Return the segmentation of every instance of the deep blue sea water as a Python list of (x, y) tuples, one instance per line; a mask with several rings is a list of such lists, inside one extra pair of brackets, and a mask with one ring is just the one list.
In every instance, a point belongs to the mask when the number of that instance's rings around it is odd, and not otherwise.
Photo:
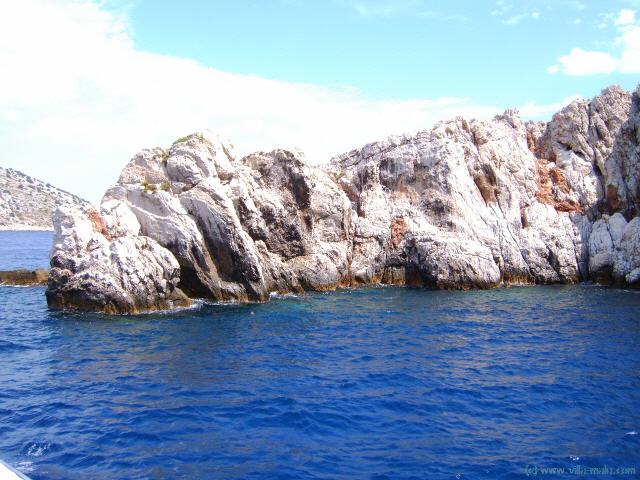
[(53, 232), (10, 232), (0, 231), (0, 270), (11, 270), (21, 268), (33, 269), (49, 267), (49, 251), (52, 244)]
[(449, 292), (394, 288), (376, 288), (275, 299), (267, 304), (209, 305), (175, 313), (115, 317), (48, 312), (42, 288), (0, 287), (0, 457), (36, 479), (352, 479), (474, 479), (527, 478), (527, 473), (543, 478), (612, 478), (604, 475), (543, 475), (542, 468), (635, 468), (635, 472), (614, 478), (640, 477), (640, 293), (592, 286), (550, 286), (471, 292)]

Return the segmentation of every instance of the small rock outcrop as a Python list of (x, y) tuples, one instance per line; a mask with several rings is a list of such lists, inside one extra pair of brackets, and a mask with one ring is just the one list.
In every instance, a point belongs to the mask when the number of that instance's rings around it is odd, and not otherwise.
[(0, 167), (0, 231), (23, 230), (53, 230), (52, 213), (58, 207), (84, 208), (90, 206), (88, 202), (74, 195), (11, 168)]
[(550, 122), (524, 123), (513, 110), (488, 121), (453, 119), (411, 136), (396, 136), (343, 154), (324, 166), (307, 165), (300, 154), (283, 150), (255, 153), (236, 159), (231, 145), (214, 136), (198, 133), (178, 140), (167, 150), (157, 148), (140, 151), (125, 167), (116, 185), (106, 192), (99, 210), (62, 208), (54, 214), (55, 234), (47, 299), (55, 307), (125, 313), (187, 305), (190, 297), (225, 301), (265, 301), (274, 292), (328, 291), (339, 287), (380, 283), (454, 289), (489, 288), (501, 285), (529, 283), (572, 283), (590, 279), (602, 283), (632, 287), (640, 285), (640, 231), (639, 206), (640, 124), (638, 95), (612, 86), (591, 101), (577, 100), (557, 113)]
[(43, 285), (47, 284), (49, 273), (48, 269), (38, 269), (34, 270), (22, 269), (16, 270), (0, 271), (0, 285), (26, 286), (33, 285)]

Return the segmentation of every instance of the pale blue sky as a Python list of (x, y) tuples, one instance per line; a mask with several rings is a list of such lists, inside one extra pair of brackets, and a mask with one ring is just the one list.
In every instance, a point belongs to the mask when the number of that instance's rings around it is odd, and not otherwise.
[(588, 98), (614, 82), (632, 90), (640, 78), (640, 1), (538, 0), (449, 1), (417, 0), (242, 0), (216, 1), (98, 0), (3, 0), (0, 13), (0, 164), (18, 169), (97, 202), (106, 188), (115, 182), (124, 164), (141, 148), (169, 145), (184, 134), (208, 129), (234, 142), (238, 157), (256, 150), (279, 148), (301, 149), (310, 163), (327, 163), (331, 157), (389, 135), (429, 128), (434, 122), (459, 115), (469, 118), (489, 118), (507, 108), (518, 107), (524, 119), (549, 119), (552, 114), (577, 96)]
[(275, 79), (335, 86), (349, 85), (359, 89), (367, 98), (382, 99), (430, 98), (444, 96), (471, 97), (477, 102), (517, 106), (531, 100), (541, 103), (553, 103), (573, 94), (594, 95), (606, 84), (617, 83), (633, 89), (639, 78), (636, 73), (607, 73), (577, 77), (547, 73), (547, 69), (574, 47), (620, 53), (623, 46), (614, 44), (618, 35), (613, 18), (620, 10), (636, 8), (633, 1), (580, 1), (572, 0), (528, 1), (340, 0), (280, 0), (176, 1), (138, 0), (128, 8), (136, 44), (140, 49), (196, 59), (205, 65), (227, 71), (257, 75)]

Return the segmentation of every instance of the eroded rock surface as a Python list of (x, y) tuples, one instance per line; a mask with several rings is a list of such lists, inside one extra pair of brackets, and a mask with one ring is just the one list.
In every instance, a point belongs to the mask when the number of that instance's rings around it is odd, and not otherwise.
[(639, 96), (611, 86), (591, 101), (577, 100), (556, 114), (550, 122), (523, 123), (514, 110), (487, 121), (452, 119), (412, 136), (398, 136), (343, 154), (324, 166), (307, 165), (300, 154), (279, 149), (236, 158), (231, 145), (214, 136), (199, 133), (178, 140), (167, 150), (158, 148), (140, 151), (125, 167), (117, 184), (105, 193), (100, 210), (58, 209), (47, 298), (52, 306), (124, 313), (183, 305), (195, 297), (227, 301), (265, 301), (272, 292), (326, 291), (342, 286), (384, 283), (460, 289), (486, 288), (515, 283), (571, 283), (589, 279), (617, 285), (640, 285)]
[(186, 306), (191, 302), (176, 286), (179, 281), (180, 268), (172, 253), (163, 248), (152, 238), (140, 235), (140, 228), (130, 211), (120, 204), (108, 212), (109, 205), (103, 204), (104, 216), (91, 208), (82, 212), (61, 208), (54, 212), (55, 231), (52, 250), (51, 267), (46, 295), (48, 304), (55, 308), (100, 311), (107, 313), (130, 313)]

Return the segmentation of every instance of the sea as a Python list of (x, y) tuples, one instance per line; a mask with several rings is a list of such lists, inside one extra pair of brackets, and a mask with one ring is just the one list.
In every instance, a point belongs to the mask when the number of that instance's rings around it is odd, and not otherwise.
[[(47, 309), (44, 287), (0, 287), (0, 459), (34, 479), (425, 479), (640, 478), (640, 292), (586, 285), (522, 287), (464, 292), (385, 287), (277, 297), (266, 303), (237, 305), (200, 302), (192, 309), (133, 316), (64, 313)], [(47, 267), (51, 233), (5, 232), (0, 233), (0, 269)]]

